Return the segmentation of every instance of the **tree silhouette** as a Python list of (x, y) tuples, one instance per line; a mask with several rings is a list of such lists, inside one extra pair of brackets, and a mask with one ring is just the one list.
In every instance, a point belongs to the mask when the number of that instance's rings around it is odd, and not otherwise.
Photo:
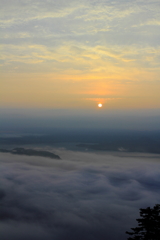
[(129, 232), (127, 231), (125, 232), (133, 237), (129, 237), (128, 240), (160, 240), (160, 204), (157, 204), (152, 208), (149, 207), (145, 209), (140, 209), (140, 214), (141, 218), (135, 220), (139, 221), (138, 222), (138, 227), (134, 228), (130, 228), (134, 231), (133, 232)]

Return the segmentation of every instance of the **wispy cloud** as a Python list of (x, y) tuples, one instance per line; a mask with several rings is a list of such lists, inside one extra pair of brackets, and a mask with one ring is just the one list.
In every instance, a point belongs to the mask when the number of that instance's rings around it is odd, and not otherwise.
[[(118, 0), (111, 2), (106, 0), (96, 1), (75, 1), (71, 0), (63, 1), (46, 1), (36, 0), (31, 4), (24, 1), (12, 1), (8, 0), (1, 5), (1, 35), (0, 39), (1, 45), (1, 60), (0, 64), (1, 72), (7, 76), (11, 72), (17, 73), (17, 78), (19, 73), (34, 73), (33, 79), (36, 74), (47, 74), (44, 78), (48, 81), (50, 81), (48, 74), (57, 75), (53, 79), (57, 78), (62, 80), (67, 79), (79, 81), (85, 79), (86, 88), (90, 87), (90, 81), (99, 79), (105, 81), (108, 86), (108, 80), (115, 80), (114, 88), (118, 88), (117, 82), (120, 81), (125, 84), (126, 80), (137, 82), (151, 81), (156, 83), (159, 78), (159, 58), (160, 54), (159, 43), (159, 32), (157, 29), (159, 26), (159, 6), (158, 2), (149, 1), (128, 1), (124, 0), (120, 2)], [(101, 89), (103, 88), (104, 84), (102, 84)], [(95, 92), (95, 89), (90, 90)]]

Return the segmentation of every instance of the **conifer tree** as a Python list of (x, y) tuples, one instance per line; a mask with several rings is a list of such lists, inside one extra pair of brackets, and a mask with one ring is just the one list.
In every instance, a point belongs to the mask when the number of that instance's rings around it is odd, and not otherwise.
[(125, 232), (128, 234), (133, 237), (129, 237), (128, 240), (160, 240), (160, 204), (157, 204), (152, 208), (149, 207), (145, 209), (140, 209), (140, 214), (141, 218), (135, 220), (139, 221), (138, 222), (138, 227), (134, 228), (130, 228), (132, 229), (132, 232)]

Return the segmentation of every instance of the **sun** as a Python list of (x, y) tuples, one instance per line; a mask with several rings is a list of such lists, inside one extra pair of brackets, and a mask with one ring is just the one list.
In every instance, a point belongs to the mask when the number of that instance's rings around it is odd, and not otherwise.
[(99, 109), (100, 108), (103, 106), (100, 102), (98, 105)]

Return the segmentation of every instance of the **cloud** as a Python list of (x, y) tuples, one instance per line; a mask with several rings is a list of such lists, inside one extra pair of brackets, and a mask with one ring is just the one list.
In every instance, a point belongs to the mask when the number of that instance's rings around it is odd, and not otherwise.
[[(52, 1), (48, 0), (44, 1), (40, 0), (30, 1), (7, 0), (1, 2), (0, 12), (1, 12), (0, 26), (1, 30), (0, 44), (1, 50), (0, 71), (3, 72), (2, 95), (2, 105), (9, 106), (27, 106), (50, 107), (50, 106), (63, 108), (72, 104), (77, 107), (85, 105), (81, 97), (76, 97), (77, 101), (72, 100), (68, 102), (69, 96), (68, 92), (78, 92), (79, 88), (73, 87), (71, 91), (68, 86), (72, 83), (73, 79), (80, 81), (85, 78), (85, 86), (92, 91), (99, 88), (96, 86), (94, 90), (90, 85), (90, 81), (95, 80), (104, 79), (103, 84), (99, 83), (100, 89), (110, 89), (114, 96), (116, 87), (116, 96), (121, 98), (130, 91), (125, 83), (126, 80), (143, 82), (143, 86), (139, 96), (134, 95), (137, 100), (132, 99), (129, 104), (128, 100), (118, 101), (118, 107), (129, 108), (140, 105), (136, 102), (141, 102), (142, 95), (147, 96), (141, 107), (151, 106), (155, 108), (159, 102), (159, 95), (154, 92), (150, 98), (148, 89), (144, 92), (145, 86), (144, 81), (151, 81), (158, 85), (159, 73), (159, 37), (158, 32), (159, 20), (158, 3), (154, 1), (112, 1), (104, 0), (86, 1), (68, 0)], [(22, 88), (28, 84), (29, 79), (32, 79), (33, 86), (36, 79), (41, 79), (40, 82), (46, 86), (44, 95), (41, 87), (36, 88), (31, 103), (26, 94), (26, 88)], [(14, 86), (20, 86), (16, 82), (18, 78), (21, 83), (23, 81), (21, 90), (17, 88), (13, 97), (13, 90)], [(61, 83), (68, 79), (71, 79), (70, 84), (66, 87), (62, 88)], [(60, 89), (66, 89), (60, 93), (54, 86), (50, 86), (50, 81)], [(120, 89), (117, 83), (120, 79), (125, 87)], [(10, 90), (4, 84), (6, 77), (8, 80), (7, 86), (11, 86)], [(109, 107), (117, 107), (113, 100)], [(110, 85), (107, 81), (113, 79), (114, 83)], [(91, 102), (88, 101), (87, 106), (92, 107)], [(21, 92), (23, 97), (20, 97), (19, 92)], [(30, 77), (24, 77), (27, 73)], [(48, 95), (52, 88), (52, 94)], [(156, 94), (157, 99), (153, 100)], [(108, 95), (107, 90), (104, 94)], [(37, 96), (38, 100), (34, 97)]]
[(135, 220), (138, 216), (140, 206), (141, 207), (153, 206), (155, 203), (159, 203), (159, 191), (160, 187), (159, 174), (159, 155), (136, 154), (122, 153), (117, 154), (84, 152), (75, 152), (63, 149), (52, 149), (64, 159), (59, 162), (41, 157), (13, 156), (9, 154), (1, 154), (0, 179), (1, 177), (0, 202), (0, 238), (13, 240), (22, 239), (53, 239), (57, 240), (68, 239), (88, 239), (92, 240), (101, 239), (111, 239), (116, 240), (118, 235), (118, 239), (126, 239), (125, 232), (135, 225)]
[[(149, 23), (158, 22), (156, 15), (157, 11), (156, 4), (149, 1), (144, 6), (144, 2), (137, 4), (132, 1), (128, 2), (124, 1), (120, 3), (116, 1), (112, 3), (109, 1), (83, 1), (79, 2), (70, 0), (66, 1), (35, 1), (31, 4), (25, 1), (8, 1), (2, 3), (2, 16), (1, 20), (2, 26), (1, 44), (2, 50), (2, 59), (5, 63), (9, 63), (13, 68), (17, 65), (28, 65), (28, 71), (32, 63), (39, 65), (44, 72), (53, 71), (62, 71), (66, 69), (79, 70), (79, 73), (104, 72), (110, 75), (108, 69), (113, 67), (113, 72), (118, 71), (118, 75), (120, 75), (124, 66), (130, 72), (132, 68), (141, 66), (146, 69), (157, 66), (159, 50), (148, 38), (142, 39), (138, 30), (131, 26), (142, 24), (147, 21)], [(148, 54), (148, 48), (153, 48), (156, 53)], [(153, 10), (148, 14), (148, 6)], [(145, 42), (142, 47), (141, 41)], [(39, 67), (36, 69), (39, 71)]]
[(93, 47), (81, 43), (77, 46), (73, 41), (66, 42), (64, 41), (62, 45), (55, 43), (55, 46), (46, 46), (42, 44), (22, 44), (24, 45), (5, 44), (1, 45), (2, 50), (1, 59), (6, 63), (8, 63), (12, 66), (17, 66), (16, 63), (29, 65), (28, 67), (34, 64), (42, 67), (41, 71), (46, 72), (52, 72), (53, 68), (58, 73), (61, 69), (61, 74), (66, 74), (71, 72), (69, 71), (78, 71), (79, 74), (90, 74), (94, 73), (101, 74), (101, 72), (108, 74), (111, 77), (113, 73), (118, 75), (122, 77), (122, 69), (125, 68), (125, 74), (130, 74), (130, 70), (133, 68), (137, 68), (140, 63), (144, 69), (151, 70), (156, 69), (158, 66), (157, 62), (160, 50), (159, 48), (156, 48), (147, 46), (140, 49), (138, 46), (134, 46), (126, 47), (125, 45), (120, 47), (117, 45), (107, 47), (98, 45)]

